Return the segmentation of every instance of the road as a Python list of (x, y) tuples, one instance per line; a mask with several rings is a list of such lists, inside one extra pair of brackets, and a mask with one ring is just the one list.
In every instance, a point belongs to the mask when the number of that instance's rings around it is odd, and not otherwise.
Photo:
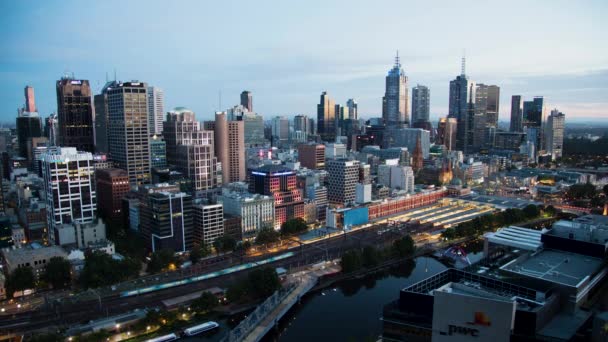
[[(50, 327), (66, 327), (104, 316), (110, 316), (140, 308), (161, 306), (163, 300), (206, 289), (216, 286), (224, 288), (233, 281), (245, 275), (249, 271), (243, 271), (199, 282), (136, 296), (121, 299), (117, 293), (107, 296), (101, 296), (96, 299), (72, 303), (64, 301), (54, 301), (34, 311), (15, 314), (9, 317), (5, 316), (0, 322), (0, 333), (4, 334), (13, 332), (17, 333), (28, 332), (38, 329)], [(289, 269), (340, 257), (343, 251), (354, 248), (361, 248), (367, 245), (382, 246), (388, 246), (397, 238), (406, 234), (410, 231), (404, 226), (396, 226), (390, 231), (386, 229), (386, 225), (380, 224), (364, 229), (357, 230), (346, 234), (340, 233), (310, 244), (301, 244), (297, 247), (289, 248), (297, 255), (265, 266), (282, 267)], [(206, 273), (240, 263), (240, 258), (228, 258), (210, 267), (196, 267), (191, 270), (182, 272), (182, 277)], [(260, 258), (246, 258), (242, 262), (250, 262)], [(173, 280), (175, 275), (179, 276), (180, 272), (175, 273), (166, 280)], [(264, 258), (271, 256), (266, 254)]]

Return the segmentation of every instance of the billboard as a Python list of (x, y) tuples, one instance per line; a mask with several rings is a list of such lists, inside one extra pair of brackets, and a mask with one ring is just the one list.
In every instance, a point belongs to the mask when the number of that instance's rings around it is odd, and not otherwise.
[(344, 227), (351, 227), (368, 223), (368, 207), (362, 207), (360, 208), (355, 208), (344, 212)]
[(432, 335), (432, 342), (455, 341), (479, 341), (508, 342), (513, 328), (516, 305), (514, 301), (490, 298), (487, 292), (485, 297), (473, 295), (475, 291), (480, 291), (461, 284), (451, 284), (455, 287), (461, 287), (467, 292), (455, 291), (445, 292), (440, 290), (434, 292)]

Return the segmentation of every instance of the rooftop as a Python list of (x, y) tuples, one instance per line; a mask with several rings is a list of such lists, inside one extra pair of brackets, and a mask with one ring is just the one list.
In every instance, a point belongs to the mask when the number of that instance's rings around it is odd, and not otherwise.
[(513, 226), (501, 228), (498, 231), (485, 233), (483, 237), (492, 243), (533, 251), (537, 250), (542, 246), (541, 239), (542, 232), (541, 231)]
[(524, 199), (501, 197), (497, 196), (481, 195), (472, 193), (472, 194), (467, 195), (459, 197), (459, 199), (476, 202), (488, 204), (492, 205), (498, 208), (517, 208), (522, 209), (531, 204), (536, 205), (541, 205), (542, 203)]
[(544, 280), (568, 286), (575, 287), (598, 270), (602, 266), (603, 262), (601, 259), (573, 253), (551, 250), (543, 250), (537, 253), (529, 255), (525, 255), (512, 261), (501, 267), (501, 269), (510, 272), (525, 276)]

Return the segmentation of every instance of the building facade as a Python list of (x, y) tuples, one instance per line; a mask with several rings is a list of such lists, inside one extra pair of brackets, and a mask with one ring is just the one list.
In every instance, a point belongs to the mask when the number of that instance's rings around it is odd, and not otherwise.
[(264, 228), (274, 228), (274, 197), (257, 194), (253, 194), (231, 191), (225, 189), (219, 199), (224, 207), (224, 213), (240, 218), (241, 235), (243, 239), (253, 239), (259, 231)]
[(317, 134), (321, 136), (324, 141), (334, 141), (336, 136), (336, 118), (337, 114), (335, 112), (335, 101), (329, 97), (329, 95), (325, 90), (320, 97), (320, 102), (317, 106)]
[(93, 115), (92, 94), (88, 80), (78, 80), (70, 78), (63, 78), (56, 83), (58, 112), (59, 134), (60, 145), (67, 147), (75, 147), (78, 151), (95, 152), (94, 118)]
[(98, 203), (98, 212), (100, 217), (104, 218), (106, 223), (112, 227), (116, 225), (122, 225), (124, 219), (124, 215), (122, 205), (122, 198), (129, 192), (130, 188), (128, 173), (122, 169), (111, 168), (96, 171), (96, 188)]
[(424, 122), (429, 121), (430, 109), (430, 89), (426, 86), (422, 85), (418, 85), (412, 89), (412, 122)]
[(340, 205), (344, 205), (355, 201), (356, 193), (356, 185), (359, 179), (359, 161), (348, 160), (343, 158), (327, 160), (326, 169), (328, 172), (328, 192), (327, 197), (329, 203)]
[(384, 125), (392, 127), (403, 127), (409, 124), (408, 83), (408, 79), (401, 66), (398, 54), (395, 59), (395, 64), (386, 77), (385, 89), (385, 93), (382, 102)]
[(150, 134), (155, 134), (159, 135), (162, 134), (163, 127), (164, 107), (164, 94), (163, 90), (157, 87), (150, 86), (147, 93), (148, 97), (148, 118), (149, 120), (148, 125)]
[(194, 230), (193, 234), (194, 242), (200, 245), (212, 245), (216, 239), (224, 235), (224, 229), (223, 204), (194, 204)]
[(325, 169), (325, 145), (313, 143), (303, 144), (298, 145), (298, 159), (303, 167), (311, 169)]

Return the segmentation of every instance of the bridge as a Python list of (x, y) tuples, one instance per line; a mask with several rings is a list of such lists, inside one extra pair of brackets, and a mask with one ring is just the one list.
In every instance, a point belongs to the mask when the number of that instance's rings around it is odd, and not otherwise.
[(566, 205), (556, 205), (555, 208), (560, 210), (563, 212), (565, 212), (579, 215), (582, 214), (589, 214), (591, 213), (591, 209), (587, 208), (583, 208), (574, 206)]
[(325, 266), (320, 266), (323, 268), (308, 272), (304, 271), (291, 275), (292, 277), (286, 286), (282, 289), (277, 291), (261, 304), (236, 327), (226, 336), (220, 342), (258, 342), (274, 327), (278, 324), (279, 320), (309, 291), (317, 284), (319, 277), (324, 274), (337, 271), (336, 267), (325, 268)]

